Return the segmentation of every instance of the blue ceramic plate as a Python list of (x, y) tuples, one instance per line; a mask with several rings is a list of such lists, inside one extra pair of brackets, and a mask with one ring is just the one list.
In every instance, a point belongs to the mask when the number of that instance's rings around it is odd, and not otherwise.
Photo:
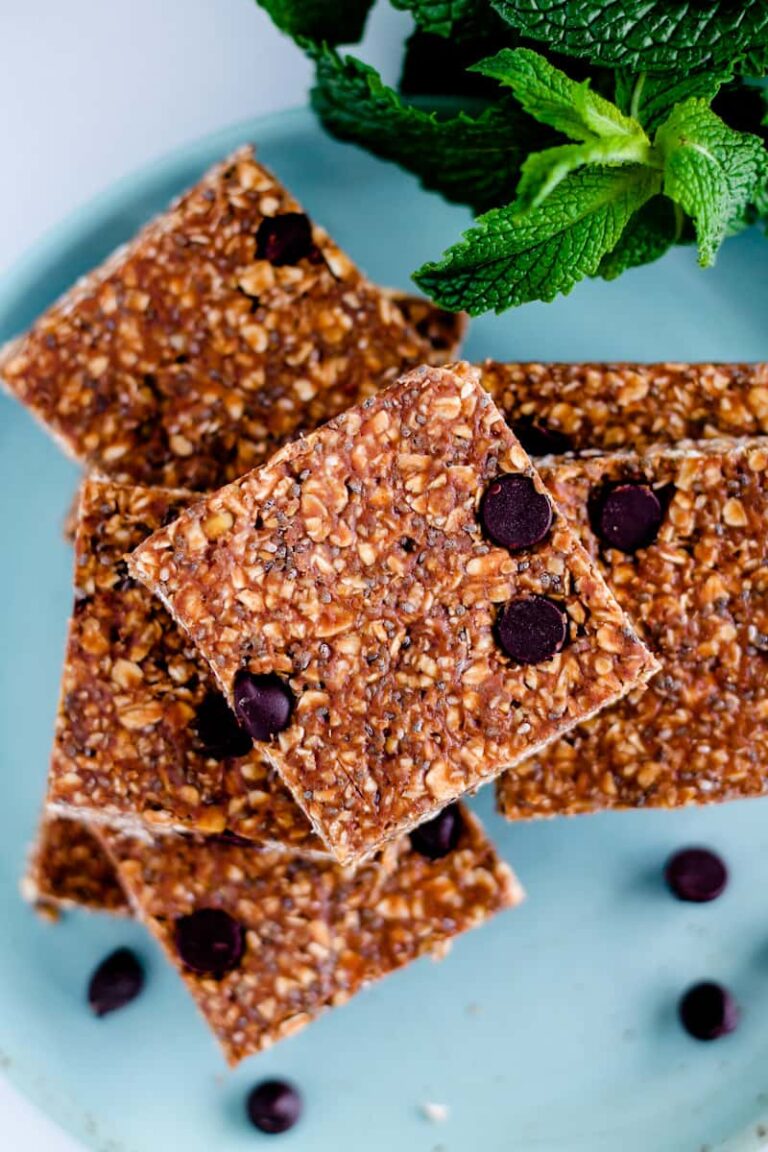
[[(617, 1152), (742, 1152), (760, 1147), (768, 1112), (768, 808), (766, 800), (674, 814), (642, 812), (511, 826), (492, 815), (489, 791), (476, 802), (505, 856), (529, 889), (527, 905), (461, 940), (443, 964), (422, 961), (230, 1075), (180, 984), (138, 925), (72, 913), (55, 927), (40, 922), (16, 895), (26, 847), (35, 825), (44, 783), (70, 596), (70, 553), (60, 529), (76, 480), (76, 471), (16, 405), (0, 398), (0, 766), (0, 1062), (19, 1086), (88, 1146), (106, 1152), (229, 1152), (256, 1148), (262, 1138), (243, 1121), (243, 1093), (258, 1078), (274, 1074), (295, 1079), (307, 1096), (306, 1118), (279, 1146), (308, 1152)], [(0, 287), (0, 338), (22, 329), (58, 294), (228, 150), (249, 139), (312, 213), (377, 281), (406, 288), (410, 271), (456, 237), (468, 217), (420, 190), (411, 178), (323, 135), (309, 113), (301, 111), (238, 126), (172, 156), (111, 190), (41, 243)], [(682, 250), (613, 284), (581, 285), (570, 298), (474, 323), (467, 354), (522, 359), (768, 359), (768, 247), (762, 237), (748, 234), (727, 244), (716, 270), (701, 273), (691, 252)], [(86, 976), (108, 948), (124, 943), (134, 945), (148, 961), (148, 992), (130, 1008), (103, 1021), (92, 1020), (83, 1002)], [(712, 906), (678, 905), (664, 890), (660, 872), (668, 852), (692, 840), (717, 847), (732, 866), (732, 885)], [(676, 999), (686, 984), (708, 976), (732, 986), (745, 1009), (738, 1033), (708, 1046), (688, 1039), (676, 1021)], [(438, 1126), (419, 1114), (425, 1100), (448, 1104), (450, 1117)]]

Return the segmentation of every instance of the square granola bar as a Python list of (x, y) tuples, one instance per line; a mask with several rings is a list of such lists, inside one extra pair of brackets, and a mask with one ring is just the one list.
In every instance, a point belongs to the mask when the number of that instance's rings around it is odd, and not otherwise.
[(154, 844), (105, 829), (99, 830), (137, 915), (157, 938), (182, 977), (231, 1064), (300, 1030), (325, 1010), (425, 953), (441, 955), (452, 938), (522, 900), (521, 888), (507, 866), (499, 860), (473, 815), (455, 806), (421, 837), (389, 845), (379, 859), (356, 874), (324, 861), (213, 842), (163, 838)]
[(753, 436), (768, 433), (768, 364), (673, 363), (635, 364), (500, 363), (488, 361), (482, 365), (483, 382), (530, 455), (537, 456), (594, 450), (605, 452), (627, 449), (642, 451), (655, 444), (675, 444), (683, 440), (698, 440), (721, 436)]
[(738, 447), (713, 440), (685, 450), (660, 449), (648, 454), (597, 457), (542, 467), (542, 475), (563, 513), (578, 530), (621, 604), (630, 612), (640, 634), (660, 659), (661, 671), (642, 694), (635, 693), (498, 781), (499, 808), (511, 819), (612, 808), (675, 807), (764, 794), (768, 789), (768, 560), (768, 449), (764, 440)]
[(443, 362), (463, 324), (407, 299), (402, 310), (393, 296), (369, 283), (319, 226), (313, 225), (292, 196), (244, 147), (207, 173), (200, 182), (47, 311), (30, 331), (0, 351), (0, 381), (48, 428), (64, 450), (80, 462), (120, 481), (204, 490), (221, 485), (269, 457), (277, 447), (375, 391), (386, 375), (421, 362)]
[(190, 503), (190, 493), (130, 486), (90, 478), (83, 484), (76, 541), (75, 598), (68, 640), (47, 799), (49, 812), (98, 823), (118, 824), (122, 829), (231, 834), (276, 847), (283, 845), (323, 854), (325, 850), (269, 763), (238, 724), (202, 660), (157, 599), (129, 575), (123, 556)]
[(267, 754), (325, 842), (342, 863), (361, 859), (644, 681), (656, 668), (574, 534), (547, 496), (529, 461), (468, 365), (449, 370), (421, 368), (302, 441), (287, 446), (265, 466), (196, 504), (138, 548), (129, 559), (130, 570), (162, 599), (207, 660), (242, 723)]

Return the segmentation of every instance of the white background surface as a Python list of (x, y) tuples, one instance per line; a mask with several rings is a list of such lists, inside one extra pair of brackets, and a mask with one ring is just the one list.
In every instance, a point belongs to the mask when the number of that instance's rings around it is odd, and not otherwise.
[[(32, 242), (77, 206), (118, 178), (173, 148), (230, 123), (304, 102), (311, 72), (294, 46), (276, 32), (253, 0), (65, 0), (24, 0), (3, 5), (2, 33), (3, 63), (0, 73), (0, 154), (4, 158), (0, 198), (0, 276)], [(74, 1152), (77, 1147), (0, 1079), (0, 1148), (5, 1152)], [(408, 19), (380, 4), (369, 25), (366, 57), (391, 72)]]

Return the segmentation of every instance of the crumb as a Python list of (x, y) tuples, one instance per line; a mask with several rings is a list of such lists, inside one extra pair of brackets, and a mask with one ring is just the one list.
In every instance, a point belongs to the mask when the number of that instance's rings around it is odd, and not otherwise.
[(426, 1119), (433, 1123), (443, 1123), (448, 1119), (449, 1113), (449, 1107), (445, 1104), (430, 1102), (425, 1102), (420, 1107), (421, 1112)]

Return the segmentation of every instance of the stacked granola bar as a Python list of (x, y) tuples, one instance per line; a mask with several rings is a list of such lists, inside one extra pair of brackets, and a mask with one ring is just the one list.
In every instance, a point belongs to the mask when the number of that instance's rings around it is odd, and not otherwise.
[(136, 915), (158, 939), (232, 1063), (304, 1027), (321, 1013), (422, 954), (440, 955), (454, 937), (522, 899), (521, 887), (462, 800), (487, 781), (498, 780), (499, 807), (510, 818), (619, 806), (670, 805), (761, 792), (765, 715), (761, 668), (768, 626), (762, 600), (768, 569), (762, 539), (768, 454), (757, 438), (740, 446), (722, 437), (758, 436), (768, 415), (768, 380), (749, 367), (452, 364), (463, 320), (372, 285), (246, 148), (220, 165), (0, 354), (1, 380), (87, 470), (76, 513), (74, 599), (43, 821), (24, 887), (43, 910), (72, 905)]
[[(45, 912), (72, 905), (139, 916), (165, 948), (232, 1063), (296, 1031), (325, 1010), (422, 954), (442, 954), (453, 937), (522, 899), (520, 887), (468, 810), (453, 804), (411, 836), (399, 834), (357, 868), (341, 867), (289, 792), (267, 748), (237, 719), (195, 642), (127, 568), (131, 552), (200, 499), (201, 495), (268, 461), (276, 450), (388, 385), (412, 365), (442, 363), (456, 350), (464, 320), (369, 283), (278, 182), (244, 149), (219, 166), (0, 354), (2, 381), (87, 470), (75, 517), (75, 590), (43, 824), (29, 866), (24, 893)], [(328, 635), (340, 660), (350, 640)]]

